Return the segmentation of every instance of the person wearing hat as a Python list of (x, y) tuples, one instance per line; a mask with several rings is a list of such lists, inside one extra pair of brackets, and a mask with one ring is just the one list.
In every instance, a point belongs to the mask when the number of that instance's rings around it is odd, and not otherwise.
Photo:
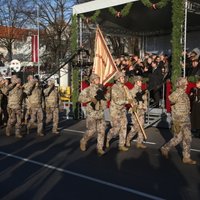
[(30, 119), (27, 124), (27, 134), (29, 134), (30, 129), (33, 128), (37, 127), (37, 135), (40, 136), (44, 136), (43, 129), (43, 123), (44, 115), (43, 110), (44, 106), (43, 91), (38, 79), (32, 78), (34, 79), (31, 79), (29, 84), (28, 85), (24, 90), (24, 92), (27, 96), (28, 100), (28, 106), (30, 114)]
[(8, 97), (8, 104), (7, 108), (9, 116), (6, 128), (6, 135), (9, 136), (11, 135), (11, 132), (13, 128), (14, 125), (15, 127), (15, 136), (18, 138), (22, 138), (21, 130), (22, 124), (22, 108), (23, 94), (23, 90), (21, 84), (21, 80), (20, 78), (16, 78), (14, 79), (13, 79), (11, 84), (6, 88), (6, 91), (5, 91)]
[[(131, 128), (131, 129), (127, 136), (126, 142), (126, 146), (129, 147), (131, 146), (131, 141), (134, 136), (138, 133), (138, 136), (136, 146), (137, 148), (141, 148), (143, 149), (147, 147), (143, 144), (144, 138), (143, 134), (136, 118), (134, 113), (135, 111), (138, 116), (139, 121), (142, 127), (144, 127), (144, 116), (145, 112), (147, 109), (147, 93), (141, 89), (142, 83), (142, 77), (140, 76), (135, 76), (134, 79), (134, 88), (131, 90), (130, 91), (131, 96), (133, 99), (133, 104), (135, 107), (131, 109), (130, 107), (131, 114), (131, 118), (133, 125)], [(133, 111), (131, 110), (134, 109)]]
[(118, 146), (120, 151), (127, 151), (128, 149), (125, 145), (126, 140), (127, 124), (126, 110), (125, 105), (133, 102), (133, 100), (128, 98), (129, 94), (129, 89), (124, 85), (125, 81), (125, 77), (124, 73), (120, 72), (116, 72), (115, 79), (116, 83), (112, 86), (111, 95), (110, 111), (111, 125), (112, 127), (107, 134), (106, 147), (109, 148), (111, 139), (116, 136), (119, 135), (119, 142)]
[(188, 82), (186, 78), (180, 77), (177, 81), (176, 85), (176, 89), (169, 97), (172, 107), (171, 106), (172, 112), (171, 111), (172, 117), (172, 129), (174, 133), (174, 137), (168, 142), (163, 146), (161, 148), (161, 154), (166, 158), (168, 158), (168, 154), (171, 148), (177, 146), (181, 141), (183, 145), (183, 149), (182, 151), (183, 157), (182, 162), (186, 164), (196, 164), (196, 161), (192, 160), (190, 156), (190, 150), (192, 138), (191, 136), (191, 132), (190, 111), (190, 101), (188, 96), (185, 91), (187, 87)]
[(58, 135), (59, 135), (58, 127), (59, 117), (59, 93), (58, 89), (55, 85), (55, 81), (54, 79), (50, 79), (47, 84), (47, 88), (44, 89), (45, 102), (46, 120), (46, 124), (50, 123), (53, 118), (53, 124), (52, 133)]
[(107, 103), (106, 99), (109, 99), (109, 94), (105, 95), (105, 98), (98, 98), (98, 97), (97, 93), (101, 91), (100, 81), (100, 77), (96, 74), (91, 74), (90, 79), (90, 86), (81, 91), (78, 101), (81, 103), (87, 103), (86, 110), (86, 128), (87, 128), (86, 132), (80, 141), (80, 150), (82, 151), (86, 151), (87, 144), (90, 139), (95, 136), (95, 133), (97, 133), (97, 152), (99, 155), (103, 155), (105, 153), (103, 149), (105, 136), (105, 128), (106, 126), (104, 118), (104, 110), (106, 107)]

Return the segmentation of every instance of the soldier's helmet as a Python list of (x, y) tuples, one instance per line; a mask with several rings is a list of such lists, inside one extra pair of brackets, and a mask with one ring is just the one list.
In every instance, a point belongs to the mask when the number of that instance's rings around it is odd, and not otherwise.
[(122, 72), (117, 72), (115, 75), (114, 79), (117, 80), (121, 77), (125, 77), (125, 74)]
[(178, 88), (179, 88), (187, 86), (188, 82), (186, 78), (182, 77), (180, 77), (177, 79), (176, 86)]
[(91, 74), (90, 78), (90, 82), (92, 82), (94, 79), (99, 78), (101, 78), (96, 74)]
[(134, 83), (138, 81), (142, 81), (144, 79), (140, 76), (134, 76), (133, 80), (134, 82)]

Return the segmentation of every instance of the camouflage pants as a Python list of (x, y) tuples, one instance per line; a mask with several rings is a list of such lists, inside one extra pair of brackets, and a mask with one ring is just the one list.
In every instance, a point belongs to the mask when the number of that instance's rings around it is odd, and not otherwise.
[(87, 117), (86, 120), (86, 128), (87, 128), (86, 132), (81, 140), (82, 143), (83, 141), (86, 145), (88, 141), (93, 137), (94, 137), (95, 133), (97, 133), (97, 149), (103, 149), (104, 142), (105, 136), (105, 127), (106, 125), (104, 119), (96, 119), (89, 117)]
[(14, 124), (15, 126), (15, 132), (16, 136), (18, 133), (19, 135), (21, 130), (22, 124), (22, 114), (21, 109), (16, 109), (8, 108), (8, 112), (9, 116), (6, 129), (6, 135), (11, 135), (11, 131), (12, 131)]
[[(127, 140), (130, 141), (131, 141), (132, 138), (138, 133), (137, 143), (138, 141), (138, 143), (142, 143), (144, 139), (144, 137), (139, 125), (134, 113), (132, 113), (131, 116), (131, 118), (133, 125), (131, 128), (131, 129), (127, 136)], [(138, 110), (137, 115), (139, 119), (139, 121), (142, 127), (144, 127), (144, 111), (142, 111)]]
[(46, 110), (46, 124), (50, 123), (53, 118), (53, 125), (52, 132), (56, 132), (58, 128), (59, 116), (59, 109), (56, 107), (47, 107)]
[(191, 135), (191, 124), (189, 123), (179, 123), (179, 132), (175, 133), (177, 132), (174, 133), (174, 137), (167, 143), (163, 146), (163, 148), (169, 151), (171, 148), (177, 145), (182, 142), (183, 146), (183, 157), (186, 158), (190, 158), (190, 150), (192, 138)]
[(111, 124), (112, 128), (109, 131), (107, 137), (107, 141), (111, 141), (110, 140), (118, 135), (119, 135), (119, 147), (121, 147), (125, 145), (126, 136), (127, 130), (127, 121), (126, 112), (124, 111), (121, 112), (115, 115), (111, 115), (110, 118), (111, 116)]
[(42, 108), (30, 108), (31, 117), (28, 123), (27, 127), (29, 130), (32, 126), (36, 125), (35, 124), (37, 120), (37, 133), (40, 134), (43, 132), (43, 112)]

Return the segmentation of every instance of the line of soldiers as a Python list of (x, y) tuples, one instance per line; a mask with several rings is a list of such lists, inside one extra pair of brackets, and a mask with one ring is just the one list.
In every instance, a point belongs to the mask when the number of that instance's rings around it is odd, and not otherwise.
[[(97, 151), (99, 155), (103, 155), (105, 153), (104, 149), (105, 131), (106, 126), (104, 118), (104, 111), (107, 105), (107, 101), (110, 100), (110, 110), (111, 124), (112, 128), (108, 132), (106, 140), (106, 148), (109, 148), (111, 139), (119, 135), (119, 151), (127, 151), (131, 144), (130, 143), (132, 139), (136, 133), (138, 134), (137, 145), (138, 148), (147, 148), (143, 143), (144, 137), (140, 128), (134, 121), (136, 120), (134, 113), (136, 110), (142, 126), (144, 126), (144, 114), (147, 109), (147, 93), (143, 92), (141, 88), (142, 84), (142, 77), (139, 76), (135, 78), (135, 86), (131, 91), (124, 85), (125, 81), (125, 76), (123, 72), (118, 72), (115, 76), (116, 83), (112, 86), (112, 91), (110, 87), (105, 95), (105, 98), (98, 99), (96, 95), (101, 88), (100, 84), (100, 79), (98, 75), (92, 74), (90, 78), (90, 86), (82, 91), (79, 97), (79, 101), (82, 103), (87, 103), (86, 112), (86, 126), (87, 130), (80, 142), (80, 148), (82, 151), (86, 151), (87, 142), (97, 133)], [(126, 134), (127, 130), (126, 104), (131, 104), (133, 105), (130, 111), (131, 117), (134, 125), (128, 135)], [(95, 107), (93, 105), (94, 103)]]
[[(125, 86), (125, 75), (121, 72), (117, 72), (115, 76), (115, 83), (107, 92), (103, 98), (99, 97), (98, 93), (101, 91), (100, 78), (97, 74), (92, 74), (90, 78), (90, 86), (81, 92), (79, 98), (79, 102), (83, 103), (87, 103), (86, 110), (86, 132), (80, 141), (80, 151), (86, 151), (88, 141), (97, 134), (97, 153), (101, 155), (105, 154), (104, 147), (104, 140), (106, 143), (105, 147), (109, 148), (111, 139), (119, 135), (119, 140), (118, 147), (120, 151), (127, 151), (131, 145), (131, 141), (136, 134), (138, 134), (136, 145), (137, 148), (145, 149), (144, 140), (145, 138), (142, 130), (144, 126), (144, 114), (147, 109), (147, 93), (141, 89), (142, 83), (142, 79), (139, 75), (134, 78), (134, 88), (130, 90)], [(172, 104), (172, 116), (174, 137), (160, 149), (162, 155), (166, 158), (168, 158), (169, 150), (181, 142), (183, 143), (183, 163), (190, 164), (196, 164), (196, 162), (190, 158), (191, 134), (190, 127), (191, 129), (190, 120), (190, 105), (189, 98), (185, 92), (187, 85), (187, 81), (184, 77), (177, 80), (177, 89), (169, 97)], [(107, 100), (110, 100), (110, 106), (111, 128), (106, 136), (105, 134), (106, 125), (104, 118), (104, 111), (106, 107)], [(127, 117), (126, 104), (131, 104), (130, 112), (133, 125), (129, 133), (127, 135)]]
[(53, 119), (53, 125), (52, 132), (55, 134), (59, 134), (58, 128), (59, 114), (59, 94), (58, 89), (55, 85), (55, 81), (52, 79), (48, 80), (47, 86), (43, 87), (40, 81), (31, 75), (28, 76), (27, 81), (23, 86), (20, 79), (16, 75), (12, 75), (10, 82), (2, 77), (0, 77), (0, 101), (1, 105), (0, 114), (1, 123), (6, 123), (6, 135), (8, 136), (12, 135), (13, 126), (15, 129), (15, 135), (18, 139), (23, 137), (22, 130), (23, 120), (28, 134), (32, 128), (37, 128), (37, 136), (44, 136), (44, 125), (48, 123)]

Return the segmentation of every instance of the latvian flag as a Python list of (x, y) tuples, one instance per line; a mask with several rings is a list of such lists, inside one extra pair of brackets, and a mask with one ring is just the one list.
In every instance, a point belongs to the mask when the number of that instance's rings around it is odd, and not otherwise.
[(39, 50), (38, 46), (39, 42), (38, 41), (38, 35), (32, 35), (32, 62), (38, 62)]

